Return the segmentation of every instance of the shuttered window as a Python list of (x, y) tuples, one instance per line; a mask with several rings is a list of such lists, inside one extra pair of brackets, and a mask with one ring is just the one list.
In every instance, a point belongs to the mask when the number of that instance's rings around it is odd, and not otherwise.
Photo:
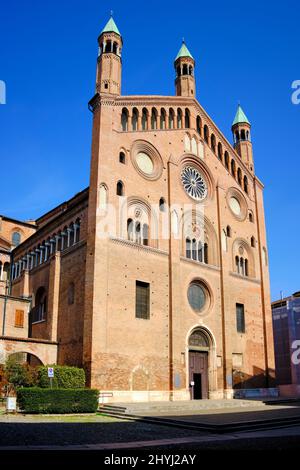
[(15, 313), (15, 327), (22, 328), (24, 327), (24, 310), (16, 310)]
[(151, 318), (150, 317), (150, 310), (149, 306), (150, 294), (150, 284), (148, 283), (143, 282), (139, 281), (136, 281), (136, 318), (147, 319)]
[(242, 304), (237, 303), (236, 306), (236, 316), (237, 332), (241, 333), (245, 333), (245, 318), (244, 305)]

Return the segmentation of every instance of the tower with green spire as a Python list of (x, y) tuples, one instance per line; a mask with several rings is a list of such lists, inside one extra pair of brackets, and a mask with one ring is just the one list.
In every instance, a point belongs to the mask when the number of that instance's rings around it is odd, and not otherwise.
[(250, 133), (251, 127), (250, 121), (248, 119), (240, 104), (238, 106), (235, 117), (232, 124), (232, 131), (233, 135), (234, 147), (237, 152), (250, 171), (254, 173), (253, 158), (253, 152)]
[(112, 16), (110, 18), (101, 32), (98, 41), (99, 47), (97, 68), (96, 89), (98, 93), (117, 95), (121, 95), (121, 71), (122, 67), (121, 56), (122, 47), (123, 43), (121, 34)]
[(188, 49), (184, 40), (183, 41), (181, 47), (175, 59), (174, 64), (175, 69), (176, 73), (175, 85), (176, 89), (176, 95), (179, 96), (191, 97), (195, 97), (196, 94), (194, 73), (195, 61), (192, 55)]

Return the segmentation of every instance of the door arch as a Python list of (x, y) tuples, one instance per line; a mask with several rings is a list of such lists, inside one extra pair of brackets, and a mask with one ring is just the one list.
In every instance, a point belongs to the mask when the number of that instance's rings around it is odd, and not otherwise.
[(191, 399), (205, 399), (210, 398), (212, 392), (216, 390), (216, 372), (215, 349), (215, 343), (214, 338), (210, 331), (207, 328), (196, 326), (189, 332), (187, 340), (187, 356), (188, 360), (187, 369), (187, 378)]

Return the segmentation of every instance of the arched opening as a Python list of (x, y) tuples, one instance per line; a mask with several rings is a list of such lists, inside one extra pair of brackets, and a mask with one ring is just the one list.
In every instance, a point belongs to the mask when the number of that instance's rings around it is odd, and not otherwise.
[(185, 128), (190, 128), (190, 112), (186, 107), (185, 112)]
[(226, 233), (227, 237), (231, 237), (232, 236), (231, 233), (231, 227), (228, 225), (226, 228)]
[(21, 234), (19, 232), (15, 231), (14, 233), (13, 231), (12, 238), (12, 245), (14, 246), (18, 246), (20, 244), (21, 240)]
[(237, 175), (237, 179), (240, 186), (242, 186), (242, 172), (240, 168), (238, 168)]
[(253, 214), (250, 210), (249, 212), (249, 221), (252, 222), (253, 222)]
[(186, 238), (186, 258), (190, 259), (191, 257), (191, 240), (188, 238)]
[(229, 169), (229, 155), (227, 151), (226, 150), (224, 154), (225, 166), (228, 171)]
[(125, 164), (125, 159), (126, 161), (125, 154), (122, 150), (119, 154), (119, 162), (123, 164)]
[(174, 129), (175, 119), (175, 113), (173, 108), (170, 108), (169, 111), (169, 129)]
[(241, 140), (244, 141), (246, 140), (246, 136), (245, 131), (243, 128), (241, 131)]
[(159, 203), (159, 208), (160, 212), (166, 212), (166, 205), (165, 200), (164, 198), (160, 198)]
[(133, 108), (132, 113), (132, 129), (133, 131), (137, 131), (138, 129), (138, 119), (139, 113), (137, 109), (138, 108)]
[(191, 399), (195, 400), (208, 398), (209, 386), (209, 368), (210, 340), (206, 332), (201, 328), (196, 328), (190, 335), (188, 340), (189, 366), (189, 383)]
[(204, 125), (204, 139), (207, 144), (209, 143), (209, 133), (208, 126), (206, 125)]
[(121, 121), (122, 131), (128, 131), (128, 116), (129, 114), (127, 108), (123, 108), (122, 111), (121, 117)]
[(231, 173), (234, 178), (235, 178), (236, 171), (235, 168), (235, 162), (232, 158), (231, 163)]
[(46, 289), (42, 286), (37, 289), (35, 296), (35, 299), (34, 306), (30, 313), (30, 323), (32, 324), (40, 322), (45, 321), (47, 316), (47, 294)]
[(189, 67), (189, 75), (193, 76), (193, 67), (191, 64)]
[(177, 110), (177, 127), (178, 129), (182, 129), (182, 111), (179, 107)]
[(188, 75), (188, 65), (187, 64), (183, 64), (183, 70), (182, 68), (183, 72), (182, 74), (184, 75)]
[(148, 112), (146, 108), (143, 108), (142, 113), (142, 130), (148, 130)]
[(151, 128), (152, 130), (156, 130), (157, 128), (157, 112), (156, 108), (152, 108), (151, 115)]
[(255, 248), (255, 239), (253, 235), (251, 238), (251, 247)]
[(118, 45), (115, 41), (113, 44), (113, 53), (116, 54), (117, 54), (118, 49)]
[(166, 129), (166, 112), (164, 108), (161, 108), (160, 121), (160, 129), (162, 130)]
[(199, 135), (201, 136), (202, 123), (201, 118), (200, 116), (197, 116), (196, 123), (196, 128)]
[(39, 358), (39, 357), (31, 353), (20, 351), (22, 352), (17, 352), (9, 354), (8, 359), (10, 361), (12, 361), (18, 364), (26, 365), (26, 364), (33, 367), (36, 367), (44, 365), (42, 361)]
[(218, 146), (218, 157), (221, 162), (223, 158), (223, 152), (222, 145), (219, 141)]
[(105, 53), (110, 53), (112, 50), (112, 44), (110, 40), (108, 40), (105, 45)]
[(244, 190), (248, 195), (248, 179), (246, 175), (244, 177)]
[(216, 139), (214, 134), (212, 134), (211, 137), (211, 149), (215, 154), (216, 152)]
[(117, 196), (124, 196), (124, 186), (122, 182), (123, 181), (118, 181), (116, 191)]

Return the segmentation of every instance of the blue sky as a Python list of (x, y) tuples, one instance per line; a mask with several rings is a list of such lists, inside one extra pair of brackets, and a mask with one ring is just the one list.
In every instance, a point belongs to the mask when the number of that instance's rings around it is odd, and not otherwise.
[(256, 173), (265, 185), (265, 200), (272, 294), (273, 299), (279, 298), (281, 289), (286, 295), (300, 289), (299, 210), (299, 184), (300, 156), (299, 139), (300, 107), (291, 103), (291, 83), (300, 78), (299, 18), (300, 14), (300, 2), (287, 0), (283, 2), (263, 1), (242, 2), (216, 1), (212, 3), (200, 1), (120, 1), (72, 0), (12, 1), (1, 4), (0, 57), (0, 79), (7, 83), (7, 105), (0, 105), (0, 155), (2, 166), (0, 192), (0, 213), (20, 219), (35, 218), (87, 186), (89, 182), (91, 131), (91, 115), (87, 108), (87, 101), (94, 95), (97, 37), (107, 20), (111, 9), (124, 40), (122, 94), (174, 94), (174, 80), (173, 61), (184, 37), (196, 61), (197, 98), (227, 137), (231, 140), (231, 124), (239, 99), (252, 124), (252, 134)]

